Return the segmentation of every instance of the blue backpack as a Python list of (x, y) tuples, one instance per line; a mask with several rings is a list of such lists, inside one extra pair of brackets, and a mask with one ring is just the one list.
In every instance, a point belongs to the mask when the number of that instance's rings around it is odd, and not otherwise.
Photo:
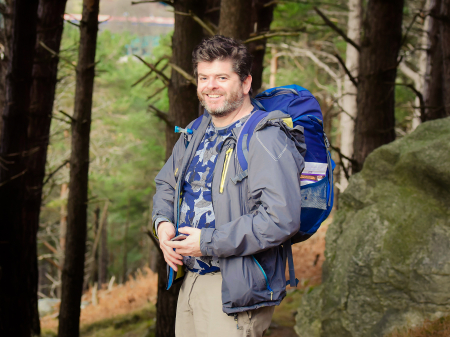
[[(306, 144), (305, 167), (300, 179), (301, 187), (301, 223), (299, 231), (287, 242), (283, 246), (285, 256), (288, 262), (290, 278), (288, 282), (291, 286), (296, 286), (298, 281), (295, 277), (291, 245), (305, 240), (312, 236), (319, 228), (322, 223), (329, 215), (333, 206), (334, 195), (333, 180), (333, 172), (335, 165), (328, 150), (330, 145), (323, 129), (323, 119), (319, 104), (314, 96), (306, 89), (297, 85), (289, 85), (269, 89), (257, 95), (251, 102), (259, 109), (250, 116), (242, 128), (238, 137), (237, 146), (237, 157), (243, 172), (232, 180), (236, 183), (246, 177), (248, 166), (247, 157), (250, 141), (257, 125), (271, 111), (279, 110), (291, 116), (292, 123), (290, 127), (302, 126)], [(199, 117), (192, 126), (193, 131), (197, 129), (203, 117)]]

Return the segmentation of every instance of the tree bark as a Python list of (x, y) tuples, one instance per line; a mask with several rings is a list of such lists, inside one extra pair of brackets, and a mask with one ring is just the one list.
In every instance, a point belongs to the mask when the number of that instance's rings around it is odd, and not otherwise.
[(253, 1), (249, 0), (248, 1), (236, 0), (222, 0), (220, 8), (219, 34), (237, 39), (242, 41), (248, 38), (252, 29), (252, 19), (251, 21), (252, 5)]
[(2, 222), (0, 230), (0, 336), (29, 336), (40, 333), (39, 322), (37, 318), (37, 290), (38, 278), (36, 236), (38, 228), (35, 223), (24, 224), (23, 214), (25, 202), (27, 177), (30, 173), (27, 164), (28, 158), (32, 152), (29, 147), (28, 136), (28, 129), (30, 114), (30, 92), (32, 81), (33, 58), (35, 50), (38, 0), (25, 1), (21, 0), (14, 0), (12, 4), (13, 13), (9, 56), (5, 87), (6, 94), (2, 118), (3, 122), (2, 126), (0, 148), (0, 157), (2, 161), (0, 168), (0, 199)]
[(445, 107), (444, 112), (444, 117), (450, 116), (450, 0), (442, 0), (441, 7), (441, 22), (440, 33), (443, 58), (443, 94)]
[[(0, 96), (0, 111), (4, 111), (6, 96), (6, 77), (9, 59), (10, 59), (10, 48), (12, 25), (12, 0), (4, 0), (2, 7), (3, 14), (2, 15), (3, 22), (3, 26), (0, 30)], [(2, 114), (0, 114), (0, 138), (1, 140), (2, 120)]]
[[(176, 121), (177, 125), (184, 127), (190, 122), (198, 117), (198, 102), (195, 85), (188, 81), (176, 71), (172, 69), (171, 80), (168, 88), (169, 104), (169, 116), (170, 120)], [(172, 39), (172, 62), (184, 70), (188, 73), (192, 74), (192, 62), (191, 55), (193, 50), (201, 41), (203, 37), (203, 31), (201, 26), (190, 17), (177, 14), (175, 14), (175, 22), (174, 31)], [(177, 282), (168, 290), (166, 290), (167, 278), (166, 264), (162, 256), (158, 256), (158, 290), (156, 332), (156, 337), (173, 337), (175, 334), (175, 320), (177, 300), (181, 282)], [(179, 0), (174, 2), (174, 10), (187, 13), (191, 11), (201, 18), (204, 12), (205, 4), (205, 0)], [(166, 126), (166, 160), (171, 154), (174, 146), (179, 137), (174, 131), (171, 126)]]
[[(264, 59), (266, 48), (267, 39), (264, 39), (255, 41), (248, 44), (249, 51), (253, 55), (252, 76), (252, 85), (253, 97), (261, 91), (262, 83), (262, 77), (264, 66)], [(268, 31), (270, 30), (270, 26), (273, 19), (273, 12), (276, 5), (264, 6), (272, 0), (253, 0), (253, 4), (251, 12), (252, 14), (252, 20), (251, 31), (255, 34)]]
[(38, 19), (37, 34), (33, 72), (33, 81), (31, 90), (30, 117), (28, 131), (30, 149), (33, 149), (32, 153), (28, 158), (27, 167), (30, 172), (26, 177), (27, 178), (26, 201), (24, 215), (24, 225), (32, 223), (38, 228), (41, 203), (41, 199), (49, 139), (51, 119), (57, 79), (58, 58), (53, 55), (41, 45), (41, 43), (57, 53), (59, 53), (61, 40), (63, 29), (63, 17), (65, 9), (66, 0), (40, 0), (38, 10)]
[(101, 289), (102, 285), (108, 282), (107, 275), (108, 262), (108, 258), (107, 235), (107, 215), (103, 220), (104, 222), (101, 227), (100, 238), (100, 244), (98, 264), (98, 279), (99, 289)]
[(127, 241), (128, 235), (129, 221), (130, 199), (128, 199), (127, 215), (125, 224), (123, 240), (123, 248), (122, 269), (122, 281), (123, 285), (126, 282), (127, 278), (127, 262), (128, 250)]
[(58, 337), (79, 337), (80, 306), (83, 284), (86, 242), (87, 220), (88, 175), (89, 167), (89, 148), (92, 102), (95, 71), (95, 57), (98, 27), (99, 0), (83, 0), (82, 20), (80, 24), (80, 35), (79, 56), (77, 68), (76, 87), (73, 119), (72, 124), (72, 148), (70, 162), (70, 174), (68, 207), (68, 217), (65, 259), (62, 277), (62, 295), (59, 320)]
[(427, 60), (427, 73), (429, 76), (426, 80), (424, 94), (425, 105), (426, 107), (424, 116), (421, 116), (422, 122), (444, 117), (445, 116), (444, 97), (444, 68), (440, 26), (442, 25), (441, 21), (435, 17), (440, 15), (441, 0), (430, 0), (430, 9), (429, 28), (428, 32), (429, 42)]
[(357, 97), (357, 105), (358, 113), (355, 124), (354, 149), (354, 158), (356, 162), (353, 166), (353, 173), (359, 172), (362, 168), (365, 158), (375, 149), (394, 140), (395, 136), (395, 82), (398, 63), (397, 59), (402, 37), (403, 0), (394, 0), (390, 1), (380, 0), (369, 0), (363, 25), (364, 35), (362, 39), (359, 66), (360, 73)]
[[(357, 113), (357, 102), (356, 97), (357, 93), (357, 89), (347, 74), (344, 79), (344, 92), (342, 100), (342, 109), (344, 110), (340, 115), (340, 134), (341, 132), (340, 147), (341, 153), (349, 158), (353, 157), (354, 126)], [(359, 45), (360, 41), (362, 2), (361, 0), (348, 0), (349, 12), (347, 26), (347, 36)], [(359, 54), (358, 50), (349, 43), (347, 43), (346, 52), (346, 66), (354, 78), (358, 78)], [(339, 179), (340, 191), (342, 192), (347, 188), (348, 181), (342, 169)], [(351, 165), (347, 160), (343, 159), (343, 164), (351, 171)]]

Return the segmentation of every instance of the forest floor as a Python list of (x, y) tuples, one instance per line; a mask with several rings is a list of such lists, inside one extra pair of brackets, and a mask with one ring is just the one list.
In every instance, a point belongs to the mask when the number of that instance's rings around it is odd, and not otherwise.
[[(81, 311), (81, 337), (154, 337), (157, 275), (148, 268), (144, 268), (144, 270), (140, 270), (123, 285), (115, 285), (107, 289), (106, 284), (104, 288), (95, 292), (92, 288), (84, 294), (82, 299), (83, 307)], [(325, 223), (313, 237), (305, 242), (293, 246), (293, 251), (296, 275), (300, 281), (298, 289), (289, 289), (286, 297), (275, 310), (271, 326), (266, 335), (273, 337), (293, 337), (297, 336), (294, 331), (295, 316), (303, 293), (321, 282), (321, 268), (324, 261), (325, 234), (331, 219)], [(41, 317), (42, 337), (51, 337), (56, 336), (58, 307), (55, 307), (55, 313)]]

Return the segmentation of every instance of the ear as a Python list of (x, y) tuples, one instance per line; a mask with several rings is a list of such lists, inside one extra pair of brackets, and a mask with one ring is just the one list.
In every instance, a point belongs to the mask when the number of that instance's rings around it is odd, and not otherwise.
[(243, 92), (245, 95), (248, 94), (251, 88), (252, 81), (252, 77), (250, 74), (243, 82), (242, 84), (243, 88)]

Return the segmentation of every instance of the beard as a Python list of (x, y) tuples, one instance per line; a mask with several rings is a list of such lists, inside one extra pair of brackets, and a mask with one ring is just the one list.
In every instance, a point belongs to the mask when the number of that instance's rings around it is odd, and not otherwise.
[(239, 89), (230, 93), (229, 97), (226, 97), (224, 102), (221, 106), (214, 108), (208, 105), (207, 101), (203, 97), (203, 95), (210, 94), (219, 94), (224, 96), (222, 92), (209, 92), (205, 90), (201, 93), (197, 92), (197, 95), (202, 106), (212, 115), (218, 117), (224, 117), (228, 115), (239, 108), (243, 104), (244, 100), (244, 94)]

